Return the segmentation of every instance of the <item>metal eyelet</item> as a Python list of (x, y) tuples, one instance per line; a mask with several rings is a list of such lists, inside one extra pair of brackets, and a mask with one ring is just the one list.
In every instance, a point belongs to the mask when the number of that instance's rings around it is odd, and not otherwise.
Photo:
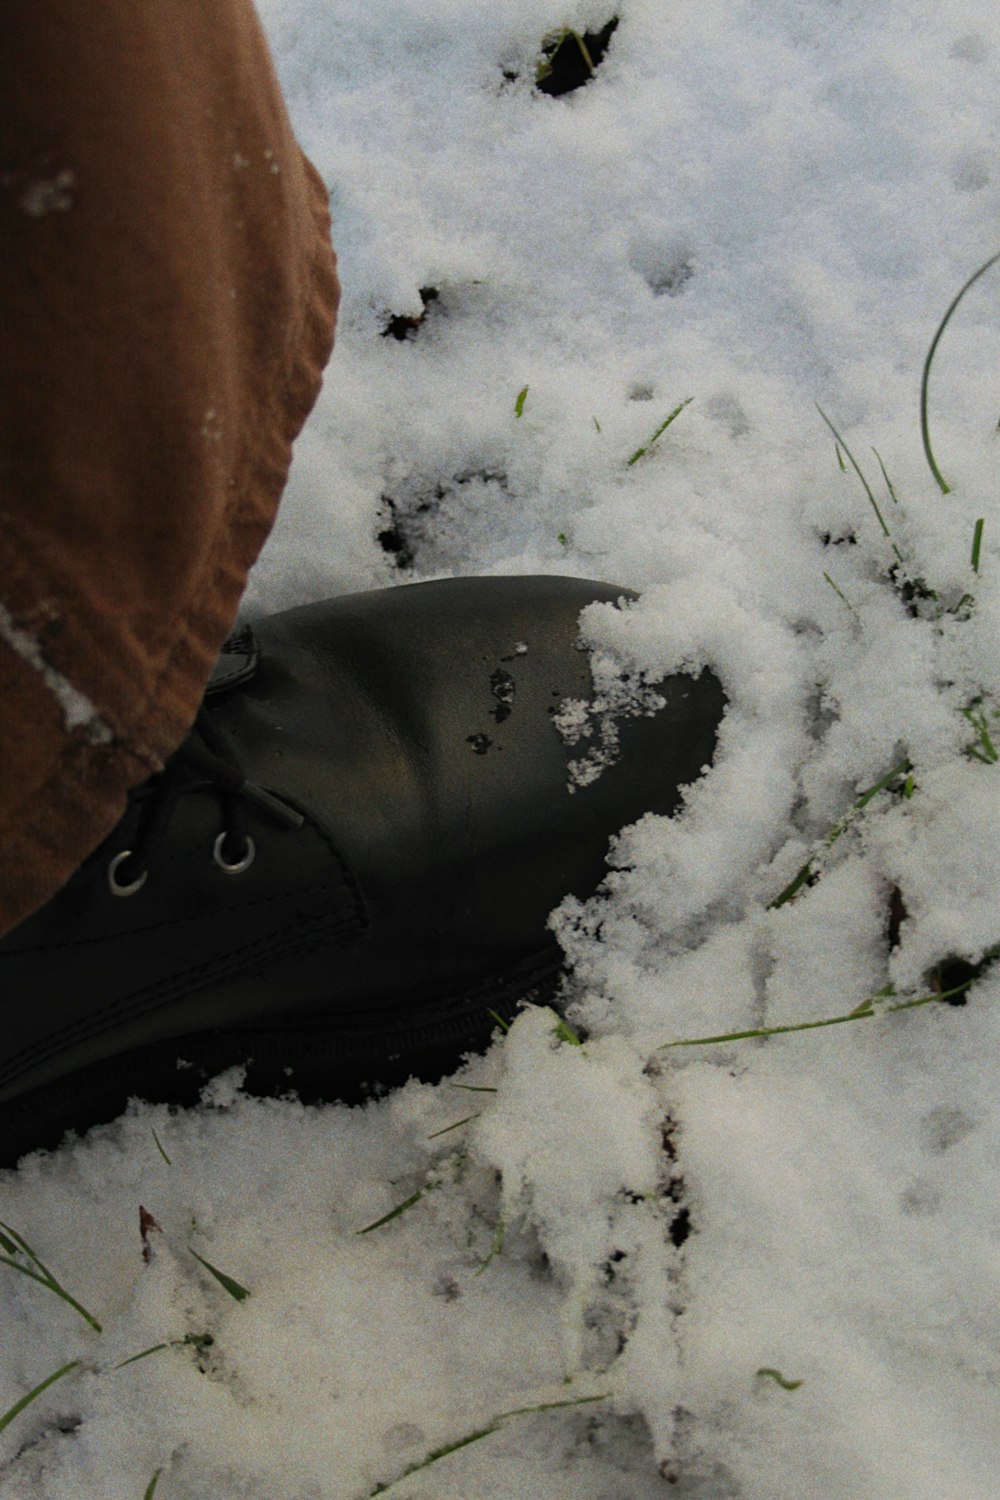
[(126, 883), (119, 881), (117, 877), (117, 871), (122, 864), (131, 857), (132, 851), (127, 849), (112, 858), (107, 870), (107, 880), (111, 893), (117, 897), (128, 897), (137, 893), (146, 883), (148, 876), (148, 870), (142, 871), (136, 880)]
[(253, 862), (256, 851), (254, 840), (248, 834), (244, 854), (240, 860), (235, 862), (228, 862), (223, 856), (222, 849), (228, 835), (225, 831), (217, 837), (213, 846), (213, 859), (219, 870), (228, 875), (238, 875), (248, 869)]

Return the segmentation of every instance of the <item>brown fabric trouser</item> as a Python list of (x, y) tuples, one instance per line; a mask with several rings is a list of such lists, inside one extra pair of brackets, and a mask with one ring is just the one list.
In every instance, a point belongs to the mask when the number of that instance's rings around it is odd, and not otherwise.
[(190, 728), (217, 650), (231, 627), (247, 574), (272, 524), (290, 462), (291, 444), (315, 400), (332, 343), (339, 293), (323, 184), (294, 141), (260, 27), (249, 0), (3, 0), (0, 17), (0, 934), (48, 899), (119, 820), (128, 790), (159, 768)]

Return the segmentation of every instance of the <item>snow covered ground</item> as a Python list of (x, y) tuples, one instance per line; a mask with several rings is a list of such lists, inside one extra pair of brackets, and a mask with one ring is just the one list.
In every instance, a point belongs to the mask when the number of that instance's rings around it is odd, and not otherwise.
[[(662, 672), (710, 662), (731, 699), (715, 765), (673, 820), (647, 818), (620, 836), (602, 895), (557, 913), (580, 1048), (554, 1036), (552, 1012), (526, 1012), (487, 1056), (437, 1087), (414, 1084), (363, 1111), (251, 1101), (227, 1078), (197, 1112), (146, 1109), (0, 1179), (0, 1213), (104, 1327), (100, 1335), (49, 1290), (0, 1265), (0, 1413), (65, 1364), (78, 1362), (0, 1433), (2, 1500), (144, 1500), (238, 1500), (365, 1500), (383, 1487), (400, 1500), (995, 1500), (1000, 1488), (999, 965), (976, 978), (960, 1003), (890, 1008), (962, 979), (1000, 942), (1000, 652), (997, 366), (1000, 359), (1000, 266), (975, 282), (947, 327), (930, 378), (931, 439), (951, 493), (936, 484), (921, 450), (918, 399), (922, 361), (939, 320), (966, 278), (1000, 247), (999, 12), (971, 0), (267, 0), (262, 9), (300, 138), (329, 183), (345, 293), (337, 349), (275, 532), (250, 587), (253, 610), (448, 573), (560, 572), (611, 579), (644, 591), (630, 610), (591, 609), (582, 622), (599, 667)], [(556, 96), (534, 86), (543, 38), (561, 27), (597, 35), (617, 15), (606, 53), (586, 85)], [(867, 1011), (847, 1024), (675, 1049), (662, 1044), (842, 1016)], [(809, 860), (815, 878), (779, 907), (772, 903)], [(250, 1290), (234, 1298), (189, 1250)], [(143, 1262), (138, 1205), (157, 1219)], [(897, 772), (827, 843), (860, 797)], [(845, 452), (864, 469), (889, 537)], [(970, 561), (977, 518), (986, 518), (976, 573)]]

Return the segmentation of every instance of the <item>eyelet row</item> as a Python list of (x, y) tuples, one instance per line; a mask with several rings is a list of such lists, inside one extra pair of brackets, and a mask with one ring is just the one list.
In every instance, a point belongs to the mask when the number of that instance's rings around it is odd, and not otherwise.
[[(255, 860), (256, 848), (253, 837), (247, 836), (243, 855), (236, 861), (228, 861), (224, 858), (223, 848), (227, 835), (224, 831), (216, 839), (213, 846), (212, 857), (217, 868), (225, 875), (239, 875), (246, 871)], [(120, 881), (117, 873), (122, 864), (131, 857), (133, 851), (126, 849), (115, 856), (108, 865), (107, 878), (110, 891), (115, 897), (129, 897), (136, 894), (145, 884), (148, 878), (148, 870), (143, 870), (134, 881)]]

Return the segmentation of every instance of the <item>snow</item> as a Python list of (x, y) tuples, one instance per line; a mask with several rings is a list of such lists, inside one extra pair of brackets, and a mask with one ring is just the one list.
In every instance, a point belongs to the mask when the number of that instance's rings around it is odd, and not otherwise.
[[(1000, 1462), (1000, 1128), (992, 1064), (1000, 1046), (1000, 973), (987, 968), (959, 1006), (888, 1007), (929, 994), (931, 970), (955, 957), (975, 965), (1000, 943), (1000, 773), (963, 710), (991, 715), (1000, 698), (995, 372), (1000, 354), (1000, 269), (977, 281), (948, 325), (930, 379), (931, 432), (951, 493), (942, 496), (921, 453), (917, 399), (922, 361), (939, 320), (964, 280), (996, 250), (998, 14), (975, 0), (824, 0), (564, 0), (266, 0), (261, 9), (300, 138), (329, 184), (345, 294), (336, 350), (320, 402), (302, 437), (281, 518), (247, 593), (251, 612), (440, 574), (547, 572), (606, 578), (643, 592), (627, 610), (593, 605), (580, 622), (595, 661), (595, 700), (564, 727), (601, 747), (623, 667), (644, 694), (666, 671), (712, 665), (730, 697), (715, 762), (671, 820), (647, 816), (614, 840), (604, 891), (553, 915), (569, 964), (566, 997), (585, 1046), (556, 1035), (551, 1011), (525, 1011), (487, 1055), (437, 1087), (414, 1083), (362, 1110), (249, 1100), (228, 1076), (197, 1111), (145, 1107), (0, 1179), (0, 1212), (104, 1326), (100, 1336), (47, 1289), (2, 1267), (0, 1413), (69, 1360), (81, 1363), (0, 1432), (2, 1500), (140, 1500), (158, 1470), (157, 1500), (365, 1500), (381, 1483), (402, 1500), (649, 1500), (672, 1494), (690, 1500), (995, 1500)], [(559, 98), (531, 87), (542, 37), (561, 25), (597, 31), (616, 13), (621, 21), (591, 83)], [(664, 1043), (843, 1016), (882, 992), (868, 1013), (844, 1024), (688, 1048)], [(867, 475), (892, 541), (820, 414), (817, 402)], [(897, 547), (906, 577), (937, 591), (908, 605), (888, 576)], [(861, 794), (906, 760), (903, 774), (827, 841)], [(238, 1302), (189, 1254), (192, 1249), (250, 1290)], [(770, 905), (808, 860), (819, 878), (781, 906)], [(390, 318), (425, 315), (407, 340), (379, 336)], [(969, 562), (976, 518), (986, 520), (978, 575)], [(158, 1220), (142, 1258), (139, 1204)], [(209, 1334), (124, 1366), (151, 1345)], [(485, 1434), (403, 1477), (433, 1452)], [(359, 1234), (420, 1191), (404, 1213)]]
[[(0, 638), (39, 673), (46, 687), (61, 709), (66, 728), (70, 730), (82, 726), (92, 743), (109, 743), (112, 737), (111, 730), (98, 715), (92, 702), (70, 682), (45, 661), (39, 637), (16, 626), (10, 612), (0, 603)], [(55, 617), (55, 609), (51, 606), (41, 605), (41, 613)]]

